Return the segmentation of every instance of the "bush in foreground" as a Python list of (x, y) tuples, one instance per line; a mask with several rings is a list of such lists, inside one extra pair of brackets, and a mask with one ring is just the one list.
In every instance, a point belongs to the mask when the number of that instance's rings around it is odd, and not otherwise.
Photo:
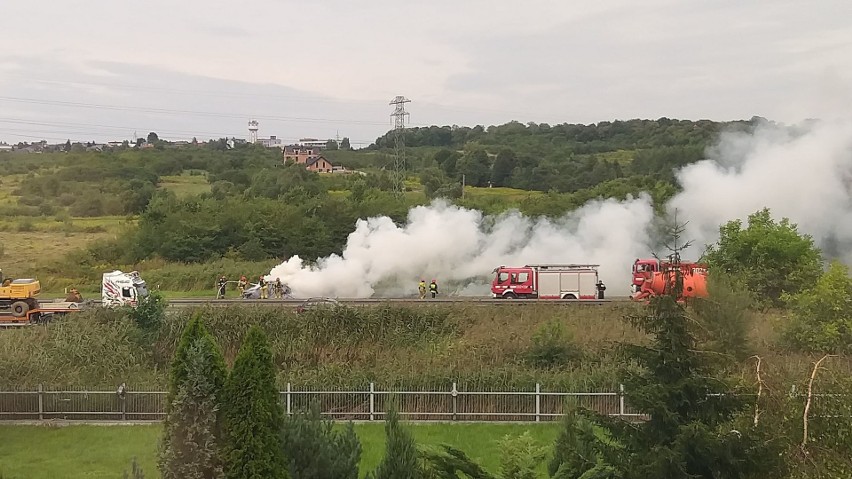
[(285, 419), (281, 433), (284, 451), (288, 464), (288, 470), (292, 479), (358, 479), (361, 445), (351, 422), (341, 431), (335, 430), (333, 421), (322, 418), (318, 404), (313, 404), (308, 412), (295, 414)]
[(283, 419), (283, 413), (275, 380), (275, 372), (269, 345), (265, 335), (259, 328), (253, 327), (249, 332), (239, 352), (225, 387), (224, 416), (224, 437), (226, 442), (225, 465), (225, 476), (229, 479), (283, 479), (288, 477), (282, 442), (279, 432)]

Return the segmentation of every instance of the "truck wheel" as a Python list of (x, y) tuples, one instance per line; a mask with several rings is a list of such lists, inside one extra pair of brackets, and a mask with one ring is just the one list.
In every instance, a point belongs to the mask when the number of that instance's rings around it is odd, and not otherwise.
[(578, 298), (574, 295), (572, 294), (568, 294), (562, 299), (569, 300), (575, 300)]
[(18, 317), (24, 317), (29, 310), (31, 309), (27, 302), (23, 301), (17, 301), (11, 305), (11, 309), (13, 316)]
[(515, 294), (510, 292), (511, 293), (507, 293), (503, 296), (504, 298), (505, 299), (516, 299), (517, 297)]

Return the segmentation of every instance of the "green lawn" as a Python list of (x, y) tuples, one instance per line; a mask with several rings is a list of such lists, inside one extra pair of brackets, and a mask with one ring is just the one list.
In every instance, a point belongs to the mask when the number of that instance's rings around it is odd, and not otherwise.
[[(137, 458), (148, 479), (158, 477), (156, 466), (156, 450), (161, 426), (148, 425), (130, 426), (76, 426), (60, 427), (38, 426), (4, 426), (0, 427), (0, 473), (4, 479), (17, 478), (45, 479), (50, 478), (121, 478), (122, 470), (129, 470), (133, 456)], [(459, 448), (493, 472), (497, 472), (499, 465), (496, 442), (505, 435), (519, 435), (528, 430), (543, 445), (552, 445), (558, 430), (558, 424), (411, 424), (411, 428), (419, 444), (436, 445), (446, 443)], [(356, 431), (362, 443), (361, 475), (374, 469), (384, 454), (384, 423), (356, 424)]]

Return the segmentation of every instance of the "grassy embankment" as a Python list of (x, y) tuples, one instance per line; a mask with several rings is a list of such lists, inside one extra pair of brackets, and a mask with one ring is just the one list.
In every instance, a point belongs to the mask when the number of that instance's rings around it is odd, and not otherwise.
[[(123, 470), (129, 470), (132, 459), (136, 457), (147, 478), (159, 477), (156, 466), (156, 451), (161, 429), (159, 425), (134, 426), (72, 426), (59, 428), (32, 426), (0, 426), (0, 436), (5, 441), (0, 453), (0, 473), (4, 479), (51, 479), (60, 477), (68, 479), (120, 478)], [(541, 445), (551, 445), (555, 439), (558, 426), (554, 424), (536, 425), (484, 424), (415, 424), (409, 425), (419, 445), (450, 444), (462, 450), (489, 470), (496, 473), (500, 462), (496, 442), (505, 435), (519, 435), (528, 430)], [(361, 476), (374, 469), (383, 457), (385, 440), (383, 423), (363, 424), (354, 426), (362, 446)]]
[[(537, 382), (546, 390), (578, 391), (613, 390), (618, 384), (617, 371), (626, 365), (617, 353), (616, 342), (644, 342), (644, 337), (620, 319), (642, 306), (630, 304), (569, 307), (543, 305), (508, 307), (483, 306), (363, 307), (296, 315), (290, 308), (252, 307), (211, 308), (199, 310), (222, 347), (228, 361), (232, 361), (248, 328), (256, 323), (269, 334), (280, 385), (290, 382), (296, 389), (363, 388), (374, 381), (377, 388), (447, 389), (456, 381), (460, 390), (533, 390)], [(1, 331), (0, 343), (0, 388), (33, 387), (40, 383), (50, 387), (112, 388), (125, 381), (131, 388), (162, 388), (176, 343), (193, 310), (172, 310), (157, 331), (145, 335), (121, 312), (98, 310), (69, 317), (52, 325)], [(762, 356), (762, 378), (778, 390), (788, 390), (793, 383), (800, 386), (808, 377), (814, 357), (780, 349), (778, 337), (784, 318), (780, 313), (758, 313), (751, 332), (753, 353)], [(744, 358), (731, 372), (746, 384), (754, 384), (754, 360)], [(848, 373), (852, 368), (849, 357), (837, 357), (828, 366), (828, 372)], [(555, 323), (561, 325), (561, 332), (544, 326)]]

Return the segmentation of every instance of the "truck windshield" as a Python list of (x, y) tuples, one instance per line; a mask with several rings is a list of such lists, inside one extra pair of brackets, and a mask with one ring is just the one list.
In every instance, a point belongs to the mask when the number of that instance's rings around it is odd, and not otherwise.
[(505, 272), (500, 272), (497, 277), (498, 283), (505, 283), (509, 278), (509, 274)]

